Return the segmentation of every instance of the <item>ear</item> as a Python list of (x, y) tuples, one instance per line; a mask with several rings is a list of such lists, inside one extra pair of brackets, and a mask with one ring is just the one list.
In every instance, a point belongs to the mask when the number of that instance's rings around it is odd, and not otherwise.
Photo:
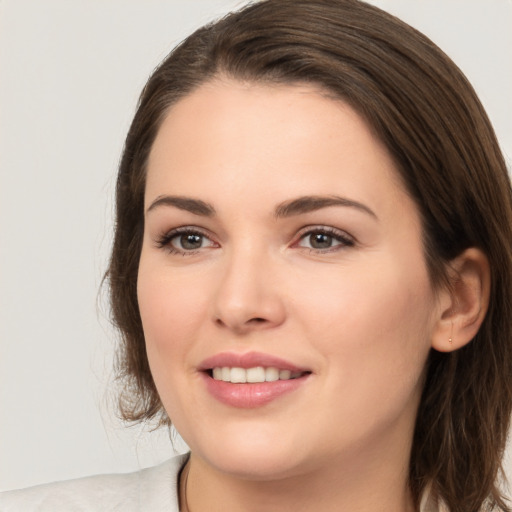
[(459, 349), (471, 341), (477, 333), (485, 317), (488, 308), (490, 292), (490, 271), (488, 259), (481, 250), (471, 247), (449, 263), (448, 273), (450, 285), (439, 292), (438, 299), (439, 311), (437, 321), (432, 338), (432, 348), (442, 352), (449, 352)]

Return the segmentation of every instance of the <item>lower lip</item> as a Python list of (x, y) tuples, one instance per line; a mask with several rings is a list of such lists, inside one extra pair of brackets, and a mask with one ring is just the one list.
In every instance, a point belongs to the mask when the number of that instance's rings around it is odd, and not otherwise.
[(273, 382), (251, 383), (236, 383), (236, 384), (214, 379), (208, 373), (203, 373), (207, 388), (210, 394), (215, 398), (222, 403), (232, 407), (243, 408), (255, 408), (263, 406), (281, 397), (298, 389), (308, 378), (309, 374), (294, 379), (284, 380), (278, 380)]

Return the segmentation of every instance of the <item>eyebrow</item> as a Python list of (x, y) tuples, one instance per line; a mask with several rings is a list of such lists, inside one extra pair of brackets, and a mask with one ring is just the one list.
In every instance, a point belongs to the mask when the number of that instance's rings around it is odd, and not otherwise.
[(182, 210), (184, 210), (200, 216), (213, 217), (216, 213), (212, 205), (201, 200), (182, 196), (174, 196), (164, 195), (156, 198), (147, 209), (146, 212), (147, 213), (161, 206), (172, 206)]
[[(276, 207), (274, 215), (277, 218), (284, 218), (307, 213), (334, 206), (338, 206), (355, 208), (365, 213), (378, 220), (377, 215), (367, 206), (357, 201), (333, 195), (334, 196), (305, 196), (283, 202)], [(156, 198), (146, 210), (147, 213), (161, 206), (170, 206), (187, 211), (199, 216), (212, 217), (216, 215), (215, 208), (210, 204), (201, 200), (183, 196), (174, 196), (164, 195)]]
[(378, 220), (377, 215), (367, 206), (357, 201), (333, 195), (327, 196), (305, 196), (284, 202), (277, 206), (275, 213), (276, 218), (288, 217), (316, 211), (323, 208), (334, 206), (338, 206), (355, 208), (365, 213)]

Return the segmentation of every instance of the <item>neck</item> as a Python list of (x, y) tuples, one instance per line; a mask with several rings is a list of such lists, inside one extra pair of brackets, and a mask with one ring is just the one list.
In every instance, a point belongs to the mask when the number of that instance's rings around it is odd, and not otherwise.
[(190, 466), (187, 489), (187, 501), (190, 512), (237, 512), (241, 510), (248, 512), (260, 512), (264, 510), (278, 510), (282, 512), (310, 511), (335, 512), (343, 511), (358, 512), (410, 512), (414, 510), (412, 499), (407, 483), (409, 450), (404, 458), (396, 457), (396, 452), (379, 457), (366, 458), (359, 450), (357, 457), (343, 456), (341, 460), (332, 459), (329, 465), (323, 464), (318, 467), (309, 467), (307, 471), (299, 472), (283, 477), (266, 480), (251, 480), (220, 471), (201, 459), (192, 455), (189, 462)]

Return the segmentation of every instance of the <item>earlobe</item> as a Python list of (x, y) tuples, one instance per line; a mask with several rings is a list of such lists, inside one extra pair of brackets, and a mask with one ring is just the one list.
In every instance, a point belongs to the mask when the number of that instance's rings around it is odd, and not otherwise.
[(472, 248), (466, 250), (449, 264), (448, 272), (451, 286), (442, 290), (439, 295), (439, 303), (440, 309), (436, 325), (432, 337), (432, 347), (438, 351), (447, 352), (456, 350), (466, 345), (475, 337), (485, 317), (488, 308), (490, 292), (490, 270), (487, 257), (480, 249)]

